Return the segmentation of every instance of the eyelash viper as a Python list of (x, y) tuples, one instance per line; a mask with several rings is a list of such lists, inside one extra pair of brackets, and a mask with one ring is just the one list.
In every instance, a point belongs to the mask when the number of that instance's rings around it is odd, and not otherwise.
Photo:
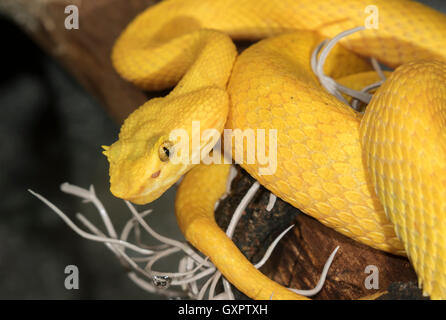
[[(214, 204), (224, 192), (229, 165), (209, 165), (173, 164), (168, 160), (169, 132), (177, 127), (186, 130), (192, 140), (198, 133), (191, 131), (191, 121), (200, 120), (201, 129), (248, 128), (278, 129), (277, 172), (272, 175), (258, 175), (258, 164), (242, 164), (243, 168), (276, 195), (327, 225), (358, 241), (395, 254), (407, 254), (415, 269), (424, 293), (435, 299), (446, 298), (446, 96), (446, 16), (414, 1), (398, 0), (376, 0), (372, 3), (379, 9), (379, 27), (344, 38), (331, 54), (324, 67), (324, 73), (342, 82), (360, 88), (377, 80), (377, 76), (366, 72), (372, 69), (361, 56), (375, 58), (387, 66), (397, 68), (376, 92), (363, 117), (325, 91), (312, 72), (310, 65), (311, 53), (324, 38), (331, 38), (342, 31), (363, 25), (366, 17), (364, 10), (370, 3), (363, 0), (212, 0), (167, 0), (148, 9), (132, 21), (116, 42), (112, 55), (113, 64), (122, 77), (145, 89), (152, 91), (176, 86), (166, 97), (151, 99), (128, 117), (121, 128), (118, 141), (103, 151), (110, 163), (111, 190), (114, 195), (138, 203), (147, 203), (156, 199), (188, 171), (178, 190), (176, 201), (177, 220), (188, 241), (209, 257), (229, 281), (250, 297), (258, 299), (304, 299), (267, 278), (252, 266), (218, 227), (213, 218)], [(250, 47), (238, 57), (230, 35), (234, 39), (266, 39)], [(208, 152), (213, 145), (202, 142), (200, 152)]]

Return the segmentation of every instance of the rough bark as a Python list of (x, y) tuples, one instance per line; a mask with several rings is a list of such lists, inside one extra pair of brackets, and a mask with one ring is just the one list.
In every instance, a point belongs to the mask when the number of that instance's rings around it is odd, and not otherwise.
[[(157, 1), (153, 0), (96, 0), (92, 1), (70, 0), (1, 0), (0, 5), (0, 11), (14, 20), (47, 52), (54, 57), (102, 104), (116, 121), (120, 123), (136, 108), (141, 105), (147, 100), (147, 96), (144, 92), (120, 78), (113, 68), (110, 58), (111, 50), (114, 42), (126, 25), (140, 12)], [(79, 9), (79, 29), (73, 29), (69, 30), (65, 28), (65, 20), (68, 16), (64, 9), (69, 5), (77, 5)]]
[[(378, 292), (389, 292), (381, 299), (418, 299), (422, 298), (421, 292), (414, 284), (417, 278), (415, 273), (407, 258), (391, 255), (358, 243), (325, 226), (278, 198), (272, 210), (268, 212), (266, 208), (269, 198), (269, 191), (261, 187), (247, 208), (236, 229), (234, 236), (234, 241), (250, 261), (256, 262), (263, 256), (264, 252), (273, 239), (288, 226), (294, 223), (294, 228), (283, 238), (267, 263), (261, 270), (272, 279), (286, 286), (301, 289), (311, 289), (317, 284), (324, 265), (327, 259), (336, 246), (341, 246), (327, 276), (327, 280), (322, 290), (314, 299), (356, 299), (368, 296)], [(236, 207), (254, 181), (245, 171), (239, 169), (238, 175), (232, 183), (231, 195), (222, 201), (216, 211), (216, 219), (220, 226), (224, 229), (227, 225)], [(366, 288), (366, 279), (369, 274), (364, 271), (368, 265), (376, 266), (379, 273), (378, 290)], [(238, 293), (238, 297), (243, 298), (242, 294)]]

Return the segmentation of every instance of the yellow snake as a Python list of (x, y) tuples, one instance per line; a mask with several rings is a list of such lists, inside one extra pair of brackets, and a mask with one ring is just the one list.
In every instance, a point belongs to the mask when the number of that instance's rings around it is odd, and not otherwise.
[[(194, 160), (200, 152), (208, 153), (216, 141), (204, 139), (198, 149), (178, 150), (177, 141), (171, 141), (170, 131), (180, 128), (186, 130), (191, 140), (199, 138), (199, 133), (191, 129), (191, 121), (200, 121), (201, 130), (214, 128), (221, 132), (225, 128), (277, 129), (277, 169), (274, 174), (259, 175), (259, 160), (252, 164), (243, 163), (242, 167), (274, 194), (334, 229), (362, 243), (396, 254), (407, 254), (415, 269), (424, 293), (435, 299), (446, 299), (446, 63), (446, 16), (414, 1), (398, 0), (376, 0), (372, 2), (379, 10), (379, 28), (361, 31), (341, 40), (327, 59), (324, 73), (353, 88), (359, 89), (379, 79), (364, 57), (374, 57), (380, 62), (396, 69), (374, 95), (363, 117), (324, 89), (312, 71), (310, 64), (311, 54), (322, 40), (333, 37), (345, 30), (364, 25), (368, 0), (167, 0), (148, 9), (133, 20), (116, 42), (112, 56), (114, 66), (124, 78), (147, 90), (157, 90), (176, 86), (167, 96), (150, 100), (130, 115), (121, 128), (118, 141), (104, 151), (110, 163), (111, 190), (114, 195), (141, 204), (155, 200), (186, 173), (177, 192), (176, 211), (178, 223), (187, 240), (209, 257), (227, 279), (252, 299), (305, 299), (266, 277), (252, 266), (214, 221), (214, 205), (224, 193), (229, 172), (228, 164), (178, 164), (168, 160), (172, 152), (189, 153)], [(231, 39), (265, 39), (250, 47), (239, 56)]]

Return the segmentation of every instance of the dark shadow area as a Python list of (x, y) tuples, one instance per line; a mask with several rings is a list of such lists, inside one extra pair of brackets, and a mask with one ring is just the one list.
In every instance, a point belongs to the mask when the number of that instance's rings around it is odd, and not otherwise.
[[(116, 259), (103, 245), (82, 239), (70, 229), (47, 207), (27, 192), (28, 188), (40, 193), (53, 202), (73, 219), (76, 212), (85, 213), (91, 220), (99, 222), (96, 212), (91, 204), (82, 204), (79, 199), (63, 194), (58, 187), (65, 181), (84, 187), (94, 184), (98, 195), (109, 209), (118, 230), (131, 215), (120, 200), (114, 198), (108, 191), (108, 164), (101, 152), (101, 145), (111, 144), (117, 137), (119, 128), (96, 101), (87, 93), (56, 63), (36, 46), (23, 32), (7, 19), (0, 17), (0, 27), (3, 41), (8, 45), (2, 48), (0, 91), (0, 106), (1, 110), (0, 125), (0, 189), (2, 196), (0, 202), (0, 241), (2, 245), (0, 252), (0, 299), (27, 299), (31, 298), (46, 299), (149, 299), (155, 297), (137, 287), (129, 281), (124, 270)], [(155, 219), (163, 219), (164, 223), (153, 222), (155, 226), (162, 225), (160, 232), (177, 232), (172, 203), (173, 190), (155, 206), (160, 213)], [(80, 281), (80, 290), (66, 290), (64, 284), (66, 275), (64, 271), (66, 266), (71, 264), (79, 267)]]

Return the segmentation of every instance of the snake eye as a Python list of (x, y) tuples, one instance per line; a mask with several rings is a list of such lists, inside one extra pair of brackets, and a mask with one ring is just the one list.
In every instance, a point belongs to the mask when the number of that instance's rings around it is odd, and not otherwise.
[(159, 148), (159, 156), (160, 160), (164, 162), (168, 161), (170, 156), (171, 156), (172, 152), (173, 143), (170, 141), (166, 141), (162, 143)]

